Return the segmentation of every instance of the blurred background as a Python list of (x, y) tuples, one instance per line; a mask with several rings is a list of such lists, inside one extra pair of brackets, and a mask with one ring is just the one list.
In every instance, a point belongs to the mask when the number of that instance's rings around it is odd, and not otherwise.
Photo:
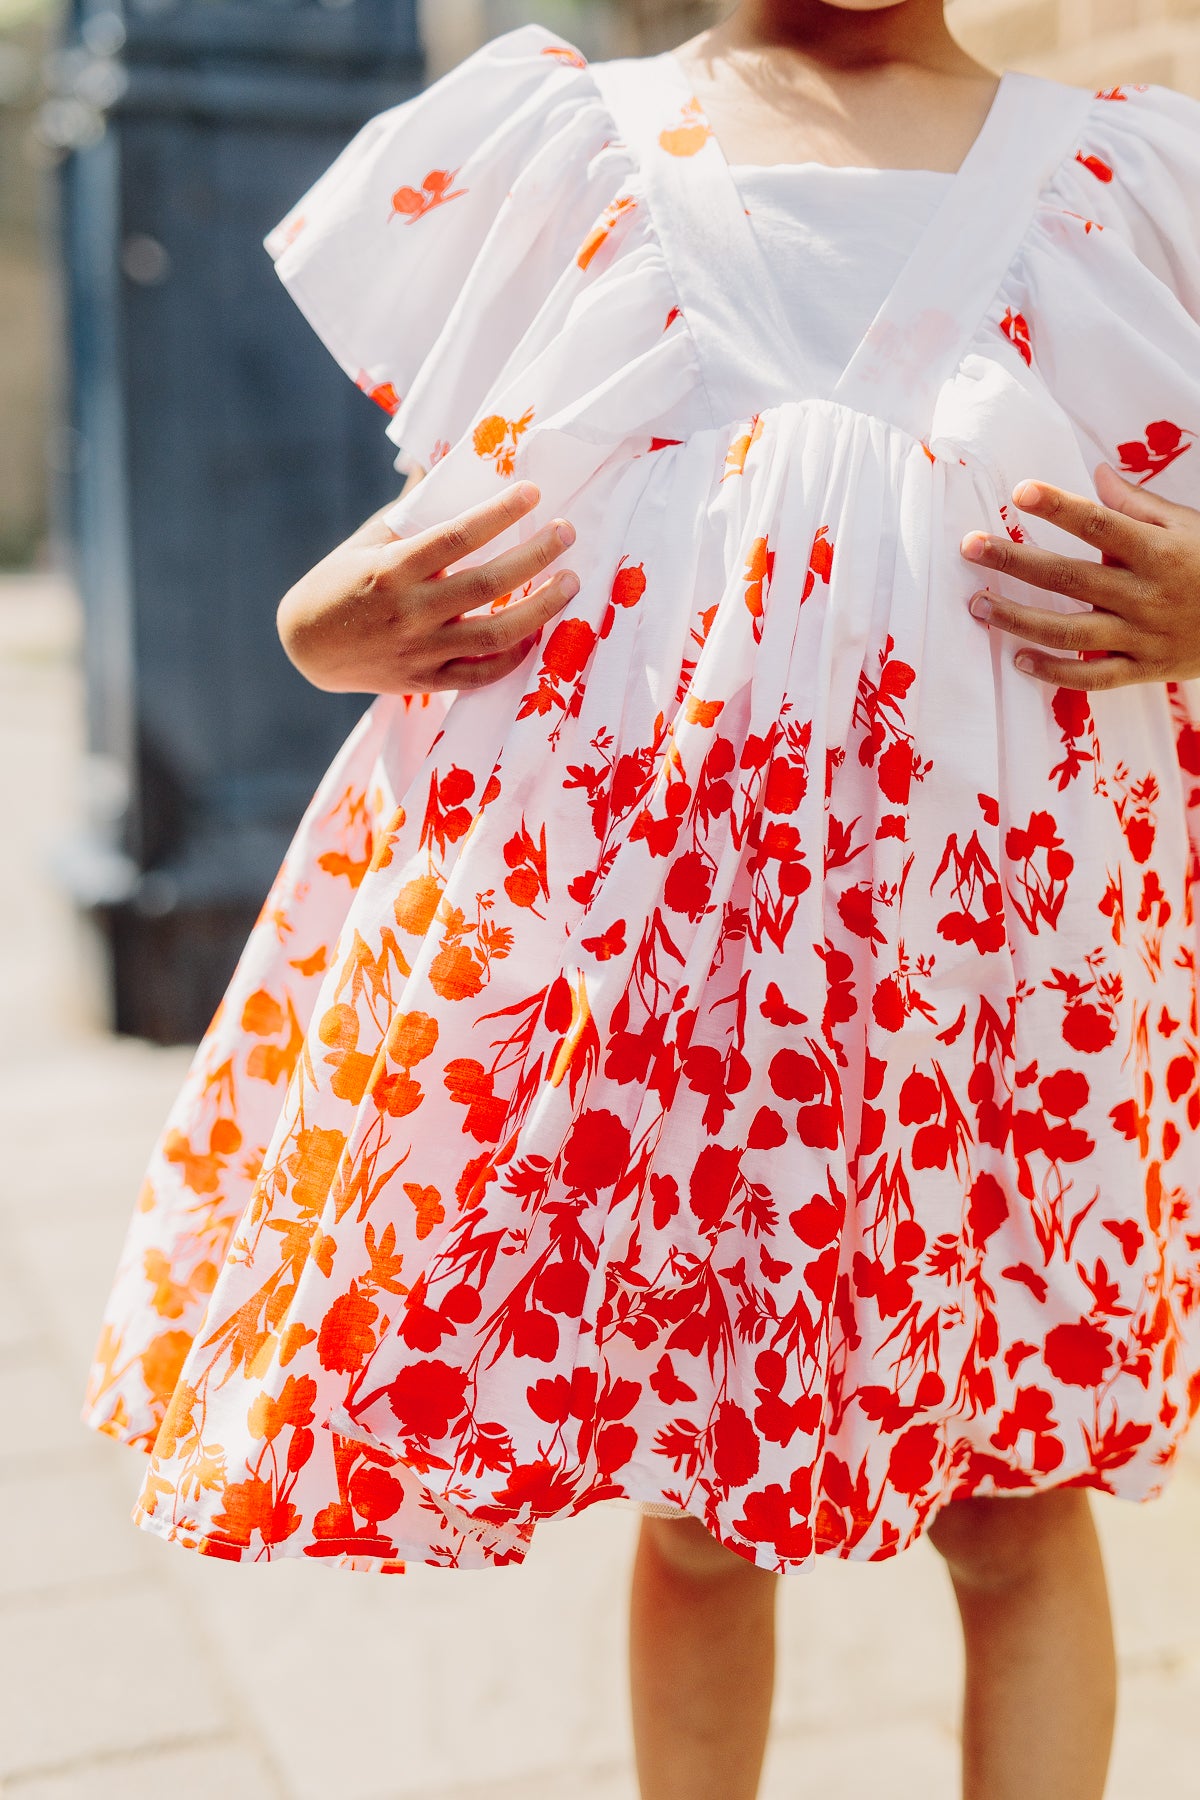
[[(55, 875), (87, 930), (93, 1009), (117, 1029), (168, 1044), (196, 1038), (207, 1023), (305, 802), (364, 701), (318, 695), (288, 667), (274, 636), (273, 606), (295, 578), (399, 488), (371, 403), (350, 387), (277, 283), (261, 240), (361, 123), (529, 12), (510, 0), (417, 6), (414, 0), (71, 0), (0, 0), (10, 8), (0, 66), (5, 192), (0, 274), (5, 310), (0, 555), (10, 567), (43, 566), (69, 576), (82, 608), (87, 745), (72, 828), (54, 848)], [(596, 56), (686, 37), (704, 8), (589, 2), (545, 7), (542, 15)]]
[[(276, 281), (260, 240), (360, 124), (510, 25), (536, 18), (598, 57), (677, 44), (713, 15), (708, 5), (626, 0), (68, 0), (0, 0), (0, 1022), (0, 1762), (7, 1800), (633, 1800), (623, 1658), (625, 1576), (637, 1520), (616, 1507), (542, 1529), (525, 1567), (458, 1577), (418, 1567), (390, 1583), (290, 1566), (236, 1569), (170, 1549), (128, 1526), (139, 1459), (84, 1434), (77, 1415), (97, 1322), (148, 1152), (305, 802), (364, 701), (312, 691), (287, 665), (273, 628), (277, 600), (299, 574), (398, 488), (379, 412), (346, 381)], [(952, 1602), (937, 1559), (924, 1544), (886, 1566), (822, 1565), (781, 1592), (780, 1677), (764, 1800), (931, 1800), (956, 1793), (958, 1642)], [(1200, 1750), (1200, 1450), (1192, 1450), (1163, 1500), (1144, 1508), (1097, 1502), (1114, 1588), (1125, 1690), (1111, 1800), (1195, 1796)], [(952, 29), (981, 60), (1089, 85), (1155, 81), (1200, 95), (1200, 0), (950, 0)]]
[[(67, 575), (83, 609), (86, 743), (70, 830), (53, 846), (56, 878), (82, 923), (92, 1012), (118, 1029), (168, 1044), (195, 1040), (208, 1020), (302, 808), (362, 702), (315, 693), (289, 668), (275, 639), (274, 605), (293, 580), (398, 487), (369, 401), (350, 388), (277, 284), (260, 240), (365, 118), (448, 67), (484, 39), (534, 16), (596, 56), (635, 53), (682, 41), (720, 11), (707, 0), (426, 0), (0, 0), (0, 304), (0, 564)], [(1159, 81), (1194, 91), (1200, 79), (1200, 0), (952, 0), (955, 30), (970, 50), (992, 66), (1019, 65), (1076, 82)]]

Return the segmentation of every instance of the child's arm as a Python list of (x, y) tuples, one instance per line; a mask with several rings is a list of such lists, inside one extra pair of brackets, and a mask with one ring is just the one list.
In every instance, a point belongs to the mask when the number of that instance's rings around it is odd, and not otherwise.
[(463, 616), (532, 584), (575, 539), (569, 523), (556, 519), (524, 543), (470, 569), (448, 574), (449, 567), (487, 544), (534, 508), (541, 496), (531, 483), (521, 482), (445, 524), (409, 538), (398, 537), (382, 522), (386, 507), (366, 521), (293, 586), (281, 601), (276, 618), (281, 641), (290, 660), (312, 684), (327, 691), (406, 694), (481, 687), (514, 671), (528, 654), (533, 636), (579, 592), (575, 573), (562, 569), (522, 598), (481, 617)]
[[(1103, 462), (1093, 474), (1100, 504), (1041, 482), (1017, 485), (1012, 500), (1022, 510), (1055, 523), (1102, 552), (1103, 562), (1065, 557), (973, 531), (963, 539), (960, 551), (976, 564), (1089, 603), (1092, 612), (1066, 613), (1046, 610), (981, 589), (970, 597), (970, 611), (985, 623), (1045, 647), (1044, 653), (1022, 651), (1015, 666), (1051, 685), (1094, 691), (1142, 682), (1180, 681), (1200, 678), (1200, 512), (1127, 480)], [(1083, 660), (1052, 653), (1082, 651)]]

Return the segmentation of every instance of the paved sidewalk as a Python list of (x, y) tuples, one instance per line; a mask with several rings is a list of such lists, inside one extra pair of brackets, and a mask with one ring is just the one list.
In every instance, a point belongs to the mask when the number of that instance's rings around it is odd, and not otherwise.
[[(136, 1454), (88, 1436), (77, 1422), (84, 1370), (144, 1161), (187, 1057), (100, 1035), (90, 1024), (84, 943), (45, 874), (46, 853), (69, 819), (78, 780), (80, 717), (76, 618), (68, 595), (52, 581), (11, 579), (0, 583), (0, 1215), (0, 1783), (11, 1800), (525, 1800), (634, 1800), (623, 1670), (625, 1582), (637, 1517), (622, 1508), (596, 1508), (579, 1520), (542, 1526), (525, 1568), (459, 1574), (422, 1568), (385, 1580), (296, 1565), (240, 1569), (192, 1556), (137, 1533), (126, 1521), (139, 1478)], [(783, 1584), (777, 1716), (763, 1800), (955, 1800), (955, 1718), (960, 1659), (952, 1600), (935, 1554), (924, 1545), (885, 1566), (828, 1564)], [(1200, 1443), (1163, 1500), (1142, 1509), (1103, 1499), (1096, 1504), (1112, 1571), (1124, 1673), (1123, 1709), (1111, 1800), (1186, 1800), (1200, 1792)]]

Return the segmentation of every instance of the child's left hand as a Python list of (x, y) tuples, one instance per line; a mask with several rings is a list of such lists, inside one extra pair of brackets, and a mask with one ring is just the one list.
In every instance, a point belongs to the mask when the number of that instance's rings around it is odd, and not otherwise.
[(1166, 499), (1126, 480), (1105, 462), (1093, 474), (1100, 503), (1040, 482), (1019, 482), (1011, 497), (1021, 510), (1059, 526), (1102, 551), (1101, 564), (978, 532), (965, 535), (960, 552), (973, 563), (1088, 603), (1093, 612), (1061, 613), (1016, 602), (984, 590), (971, 595), (970, 611), (990, 624), (1054, 651), (1084, 652), (1082, 660), (1023, 650), (1014, 659), (1018, 668), (1056, 686), (1095, 691), (1148, 681), (1180, 681), (1200, 676), (1200, 511)]

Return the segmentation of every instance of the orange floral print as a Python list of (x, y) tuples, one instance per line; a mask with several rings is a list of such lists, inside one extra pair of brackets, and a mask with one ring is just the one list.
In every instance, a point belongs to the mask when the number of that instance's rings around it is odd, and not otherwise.
[[(556, 743), (563, 723), (578, 716), (583, 697), (585, 672), (597, 643), (597, 633), (583, 618), (561, 617), (543, 647), (536, 691), (523, 696), (518, 709), (518, 719), (560, 712), (564, 717), (552, 728), (549, 738), (551, 744)], [(634, 596), (637, 584), (637, 572), (627, 571), (623, 584), (625, 593)], [(637, 604), (635, 599), (613, 600), (613, 606)], [(620, 571), (613, 592), (623, 582)]]
[(817, 531), (813, 543), (801, 598), (801, 604), (810, 597), (818, 579), (827, 586), (831, 578), (834, 546), (828, 535), (829, 526), (820, 526)]
[(594, 1054), (599, 1045), (588, 999), (585, 972), (576, 970), (575, 980), (568, 984), (570, 1013), (567, 1027), (558, 1044), (548, 1076), (549, 1084), (555, 1088), (566, 1078), (579, 1056), (591, 1049)]
[(570, 46), (554, 44), (543, 48), (541, 55), (550, 57), (571, 67), (582, 69), (587, 69), (587, 61), (581, 52)]
[(475, 453), (482, 459), (493, 461), (499, 475), (507, 477), (514, 472), (516, 451), (521, 438), (533, 422), (534, 410), (528, 407), (519, 418), (510, 421), (499, 415), (489, 415), (475, 427), (473, 438)]
[(469, 191), (465, 188), (452, 188), (458, 172), (435, 168), (426, 175), (419, 189), (404, 185), (392, 194), (390, 218), (403, 216), (410, 225), (437, 207), (464, 196)]
[(755, 642), (761, 640), (765, 593), (772, 579), (775, 559), (769, 547), (768, 539), (764, 536), (755, 540), (746, 562), (744, 575), (745, 587), (745, 603), (754, 623)]
[(546, 829), (544, 823), (536, 840), (530, 835), (523, 816), (519, 829), (504, 845), (504, 859), (510, 872), (504, 878), (504, 891), (515, 905), (535, 910), (538, 898), (549, 899), (550, 893), (547, 877), (547, 852)]
[[(911, 1545), (949, 1497), (1076, 1485), (1143, 1499), (1161, 1489), (1200, 1403), (1200, 1057), (1196, 896), (1200, 889), (1200, 709), (1191, 683), (1143, 683), (1135, 704), (1027, 680), (968, 614), (957, 529), (1021, 532), (1007, 497), (1036, 454), (1100, 446), (1166, 500), (1194, 501), (1200, 409), (1200, 264), (1176, 224), (1200, 181), (1200, 105), (1148, 87), (1046, 96), (1045, 127), (1012, 88), (978, 157), (834, 386), (811, 393), (758, 290), (764, 268), (697, 105), (664, 63), (596, 74), (538, 26), (488, 46), (432, 92), (388, 112), (290, 215), (308, 219), (279, 268), (385, 408), (403, 393), (405, 451), (432, 470), (394, 516), (421, 532), (469, 508), (520, 464), (541, 489), (540, 514), (575, 519), (580, 589), (509, 676), (477, 692), (380, 695), (364, 713), (307, 810), (150, 1159), (88, 1378), (88, 1422), (148, 1453), (136, 1520), (157, 1535), (227, 1562), (299, 1558), (395, 1574), (406, 1558), (448, 1568), (519, 1563), (541, 1521), (619, 1497), (680, 1507), (741, 1556), (782, 1574), (825, 1554), (883, 1561)], [(992, 200), (1023, 196), (1031, 212), (990, 231)], [(389, 208), (399, 170), (435, 172)], [(393, 229), (449, 203), (439, 228)]]
[(360, 371), (356, 377), (356, 385), (387, 414), (394, 415), (399, 409), (401, 401), (391, 381), (377, 382), (365, 371)]
[(726, 480), (732, 476), (743, 475), (749, 451), (762, 435), (763, 427), (762, 415), (755, 414), (750, 421), (749, 429), (734, 439), (727, 454), (724, 473), (721, 479)]
[(658, 141), (661, 147), (670, 154), (679, 157), (690, 157), (702, 150), (712, 134), (697, 98), (693, 97), (682, 107), (677, 122), (661, 130)]
[(587, 270), (597, 253), (610, 236), (619, 219), (634, 208), (637, 203), (634, 196), (624, 195), (610, 203), (597, 223), (588, 234), (576, 257), (579, 269)]
[(307, 221), (303, 213), (297, 213), (285, 222), (280, 229), (280, 245), (282, 249), (288, 247), (296, 241), (305, 229)]

